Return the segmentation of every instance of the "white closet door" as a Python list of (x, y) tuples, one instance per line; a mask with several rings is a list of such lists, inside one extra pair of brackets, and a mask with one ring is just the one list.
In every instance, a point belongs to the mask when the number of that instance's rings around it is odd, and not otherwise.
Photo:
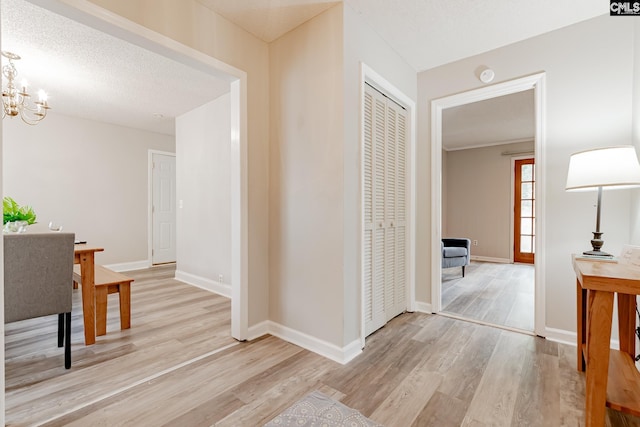
[(373, 97), (369, 92), (365, 92), (363, 110), (364, 108), (363, 167), (363, 263), (362, 279), (364, 283), (364, 313), (366, 336), (371, 333), (370, 329), (374, 323), (373, 290), (373, 232), (374, 228), (373, 221), (373, 116)]
[(384, 225), (386, 237), (384, 249), (385, 271), (385, 321), (395, 317), (396, 298), (396, 231), (395, 224), (396, 216), (397, 184), (396, 164), (397, 158), (396, 154), (397, 146), (397, 113), (391, 106), (387, 106), (386, 115), (386, 127), (385, 150), (386, 154), (385, 195), (384, 202), (385, 220)]
[(364, 217), (363, 244), (363, 271), (365, 307), (365, 334), (368, 335), (381, 327), (390, 319), (406, 310), (406, 235), (405, 227), (406, 217), (406, 111), (377, 91), (367, 86), (364, 109), (363, 188)]
[(385, 118), (386, 107), (384, 97), (375, 91), (369, 90), (365, 92), (365, 103), (364, 196), (365, 209), (364, 228), (364, 259), (365, 301), (365, 329), (367, 335), (380, 328), (386, 323), (385, 308), (385, 261), (384, 257), (385, 237), (384, 216), (385, 168), (385, 146), (384, 142), (386, 137)]
[(394, 231), (393, 254), (386, 255), (395, 257), (394, 268), (394, 275), (393, 298), (393, 303), (387, 313), (387, 320), (405, 311), (407, 306), (406, 267), (407, 240), (406, 235), (406, 204), (407, 200), (406, 173), (407, 156), (406, 147), (406, 130), (407, 114), (405, 110), (392, 101), (388, 101), (388, 112), (393, 110), (395, 119), (393, 132), (395, 136), (394, 149), (395, 154), (394, 171), (394, 189), (395, 193), (394, 216), (390, 225)]

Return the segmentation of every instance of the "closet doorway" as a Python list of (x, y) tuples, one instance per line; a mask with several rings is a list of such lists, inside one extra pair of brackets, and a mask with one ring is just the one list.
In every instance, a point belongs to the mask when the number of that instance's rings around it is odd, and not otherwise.
[[(416, 214), (416, 105), (414, 100), (366, 64), (362, 63), (360, 86), (360, 152), (359, 156), (360, 240), (358, 255), (360, 262), (360, 348), (364, 348), (367, 336), (385, 324), (387, 320), (404, 311), (415, 311), (415, 303)], [(403, 137), (391, 144), (373, 145), (374, 139), (387, 139), (386, 133)], [(383, 123), (372, 120), (376, 108), (390, 115)], [(395, 132), (393, 129), (395, 116)], [(379, 176), (384, 171), (385, 176)]]
[(365, 84), (364, 104), (363, 191), (364, 212), (363, 231), (363, 268), (365, 320), (365, 336), (371, 334), (407, 308), (407, 132), (408, 118), (406, 109), (400, 104), (369, 84)]

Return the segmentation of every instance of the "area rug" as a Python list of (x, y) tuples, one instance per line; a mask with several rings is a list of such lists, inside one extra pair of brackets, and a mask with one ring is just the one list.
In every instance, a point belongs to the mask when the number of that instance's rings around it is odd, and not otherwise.
[(313, 427), (384, 427), (372, 421), (365, 417), (359, 412), (350, 408), (318, 391), (314, 391), (297, 402), (263, 426), (266, 427), (298, 426)]

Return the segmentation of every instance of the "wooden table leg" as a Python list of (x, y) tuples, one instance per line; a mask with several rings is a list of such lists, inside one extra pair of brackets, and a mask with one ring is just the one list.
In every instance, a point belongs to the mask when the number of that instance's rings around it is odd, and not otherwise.
[(577, 365), (577, 369), (582, 372), (584, 372), (586, 367), (584, 358), (583, 347), (586, 343), (586, 333), (585, 335), (586, 327), (586, 292), (582, 287), (578, 279), (576, 280), (577, 294)]
[(587, 346), (586, 394), (585, 413), (585, 427), (600, 427), (605, 425), (606, 407), (606, 392), (607, 388), (613, 303), (613, 292), (589, 290), (587, 294), (587, 302), (588, 318), (586, 342)]
[(635, 336), (636, 314), (635, 310), (636, 304), (636, 296), (627, 294), (617, 294), (618, 310), (618, 325), (620, 344), (620, 350), (630, 355), (632, 359), (635, 359)]
[(94, 252), (88, 252), (81, 254), (80, 259), (82, 290), (82, 298), (84, 323), (85, 345), (90, 345), (95, 343), (96, 336), (95, 323), (95, 300), (94, 273)]
[(130, 318), (131, 318), (130, 295), (130, 282), (126, 282), (119, 285), (119, 296), (120, 318), (121, 329), (128, 329), (131, 327), (131, 323)]

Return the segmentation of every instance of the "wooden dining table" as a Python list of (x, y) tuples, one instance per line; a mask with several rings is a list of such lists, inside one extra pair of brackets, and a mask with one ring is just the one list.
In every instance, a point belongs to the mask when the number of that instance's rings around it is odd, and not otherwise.
[(104, 248), (85, 244), (76, 244), (74, 251), (74, 263), (80, 265), (81, 272), (83, 317), (84, 325), (85, 345), (90, 345), (95, 343), (96, 337), (95, 297), (95, 253), (104, 251)]

